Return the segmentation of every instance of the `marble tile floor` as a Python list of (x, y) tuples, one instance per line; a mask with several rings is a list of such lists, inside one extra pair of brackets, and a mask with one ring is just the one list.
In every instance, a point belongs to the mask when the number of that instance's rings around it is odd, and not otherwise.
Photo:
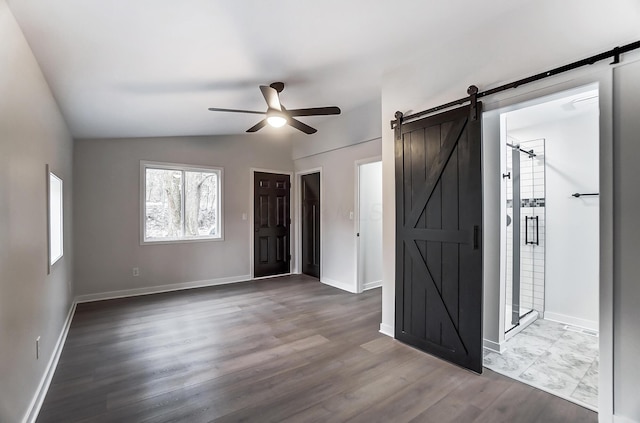
[(593, 410), (597, 412), (598, 394), (598, 367), (599, 363), (598, 344), (598, 337), (576, 330), (566, 329), (564, 324), (541, 319), (540, 318), (512, 338), (506, 341), (506, 351), (501, 354), (488, 350), (484, 351), (484, 366), (495, 371)]

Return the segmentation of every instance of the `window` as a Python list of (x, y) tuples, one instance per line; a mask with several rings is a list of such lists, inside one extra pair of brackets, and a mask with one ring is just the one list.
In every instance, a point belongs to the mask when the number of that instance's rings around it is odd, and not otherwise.
[(48, 172), (49, 180), (49, 217), (48, 221), (49, 227), (49, 270), (63, 255), (63, 181), (52, 172)]
[(142, 243), (159, 242), (209, 240), (222, 240), (222, 168), (198, 167), (164, 163), (141, 162), (142, 228)]

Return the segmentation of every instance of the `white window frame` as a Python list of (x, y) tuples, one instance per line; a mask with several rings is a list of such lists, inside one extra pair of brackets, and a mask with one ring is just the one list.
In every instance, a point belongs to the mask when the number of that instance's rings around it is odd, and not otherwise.
[[(149, 245), (183, 243), (218, 241), (224, 241), (224, 218), (223, 207), (224, 203), (223, 199), (224, 191), (224, 169), (220, 167), (183, 164), (140, 160), (140, 245)], [(185, 194), (184, 185), (185, 181), (184, 172), (204, 172), (217, 173), (218, 177), (218, 193), (217, 200), (218, 216), (217, 223), (219, 236), (209, 236), (166, 238), (146, 238), (146, 169), (152, 169), (175, 170), (183, 172), (182, 179), (183, 186), (181, 192), (181, 215), (184, 226), (185, 204), (184, 198)]]
[(46, 167), (48, 177), (47, 180), (47, 194), (48, 212), (47, 216), (48, 236), (48, 273), (50, 273), (53, 265), (59, 261), (64, 255), (64, 201), (63, 180), (55, 174), (49, 170), (48, 164)]

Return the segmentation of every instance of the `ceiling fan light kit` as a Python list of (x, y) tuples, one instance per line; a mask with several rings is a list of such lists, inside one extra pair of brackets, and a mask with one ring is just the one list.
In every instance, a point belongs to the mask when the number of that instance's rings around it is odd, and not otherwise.
[(275, 128), (279, 128), (283, 126), (287, 123), (287, 119), (282, 113), (274, 112), (268, 112), (267, 115), (267, 121), (269, 125)]
[(301, 122), (293, 117), (304, 116), (337, 115), (341, 113), (341, 109), (335, 106), (288, 110), (280, 103), (279, 94), (284, 88), (284, 83), (280, 82), (275, 82), (268, 86), (259, 86), (268, 107), (266, 112), (246, 110), (219, 108), (210, 108), (207, 110), (214, 111), (259, 114), (265, 115), (265, 118), (252, 127), (247, 130), (247, 132), (255, 132), (262, 128), (267, 124), (273, 127), (278, 128), (287, 124), (307, 134), (314, 134), (317, 130)]

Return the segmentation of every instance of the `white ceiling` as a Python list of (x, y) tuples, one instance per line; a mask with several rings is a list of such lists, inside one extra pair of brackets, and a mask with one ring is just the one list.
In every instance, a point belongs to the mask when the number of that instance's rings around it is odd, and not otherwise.
[(508, 131), (515, 131), (558, 121), (564, 121), (588, 114), (598, 113), (599, 107), (599, 93), (597, 88), (568, 93), (562, 97), (562, 93), (555, 95), (547, 100), (543, 98), (536, 100), (536, 104), (506, 113), (506, 123)]
[[(257, 122), (260, 116), (209, 112), (208, 107), (266, 110), (258, 85), (279, 81), (287, 83), (280, 100), (289, 108), (337, 105), (345, 112), (368, 102), (379, 100), (382, 74), (416, 51), (471, 32), (485, 22), (522, 5), (523, 1), (503, 0), (470, 1), (466, 0), (326, 0), (313, 2), (298, 0), (107, 0), (7, 0), (35, 55), (75, 138), (86, 138), (240, 134)], [(323, 119), (341, 119), (337, 117), (308, 117), (300, 119), (313, 126)]]

